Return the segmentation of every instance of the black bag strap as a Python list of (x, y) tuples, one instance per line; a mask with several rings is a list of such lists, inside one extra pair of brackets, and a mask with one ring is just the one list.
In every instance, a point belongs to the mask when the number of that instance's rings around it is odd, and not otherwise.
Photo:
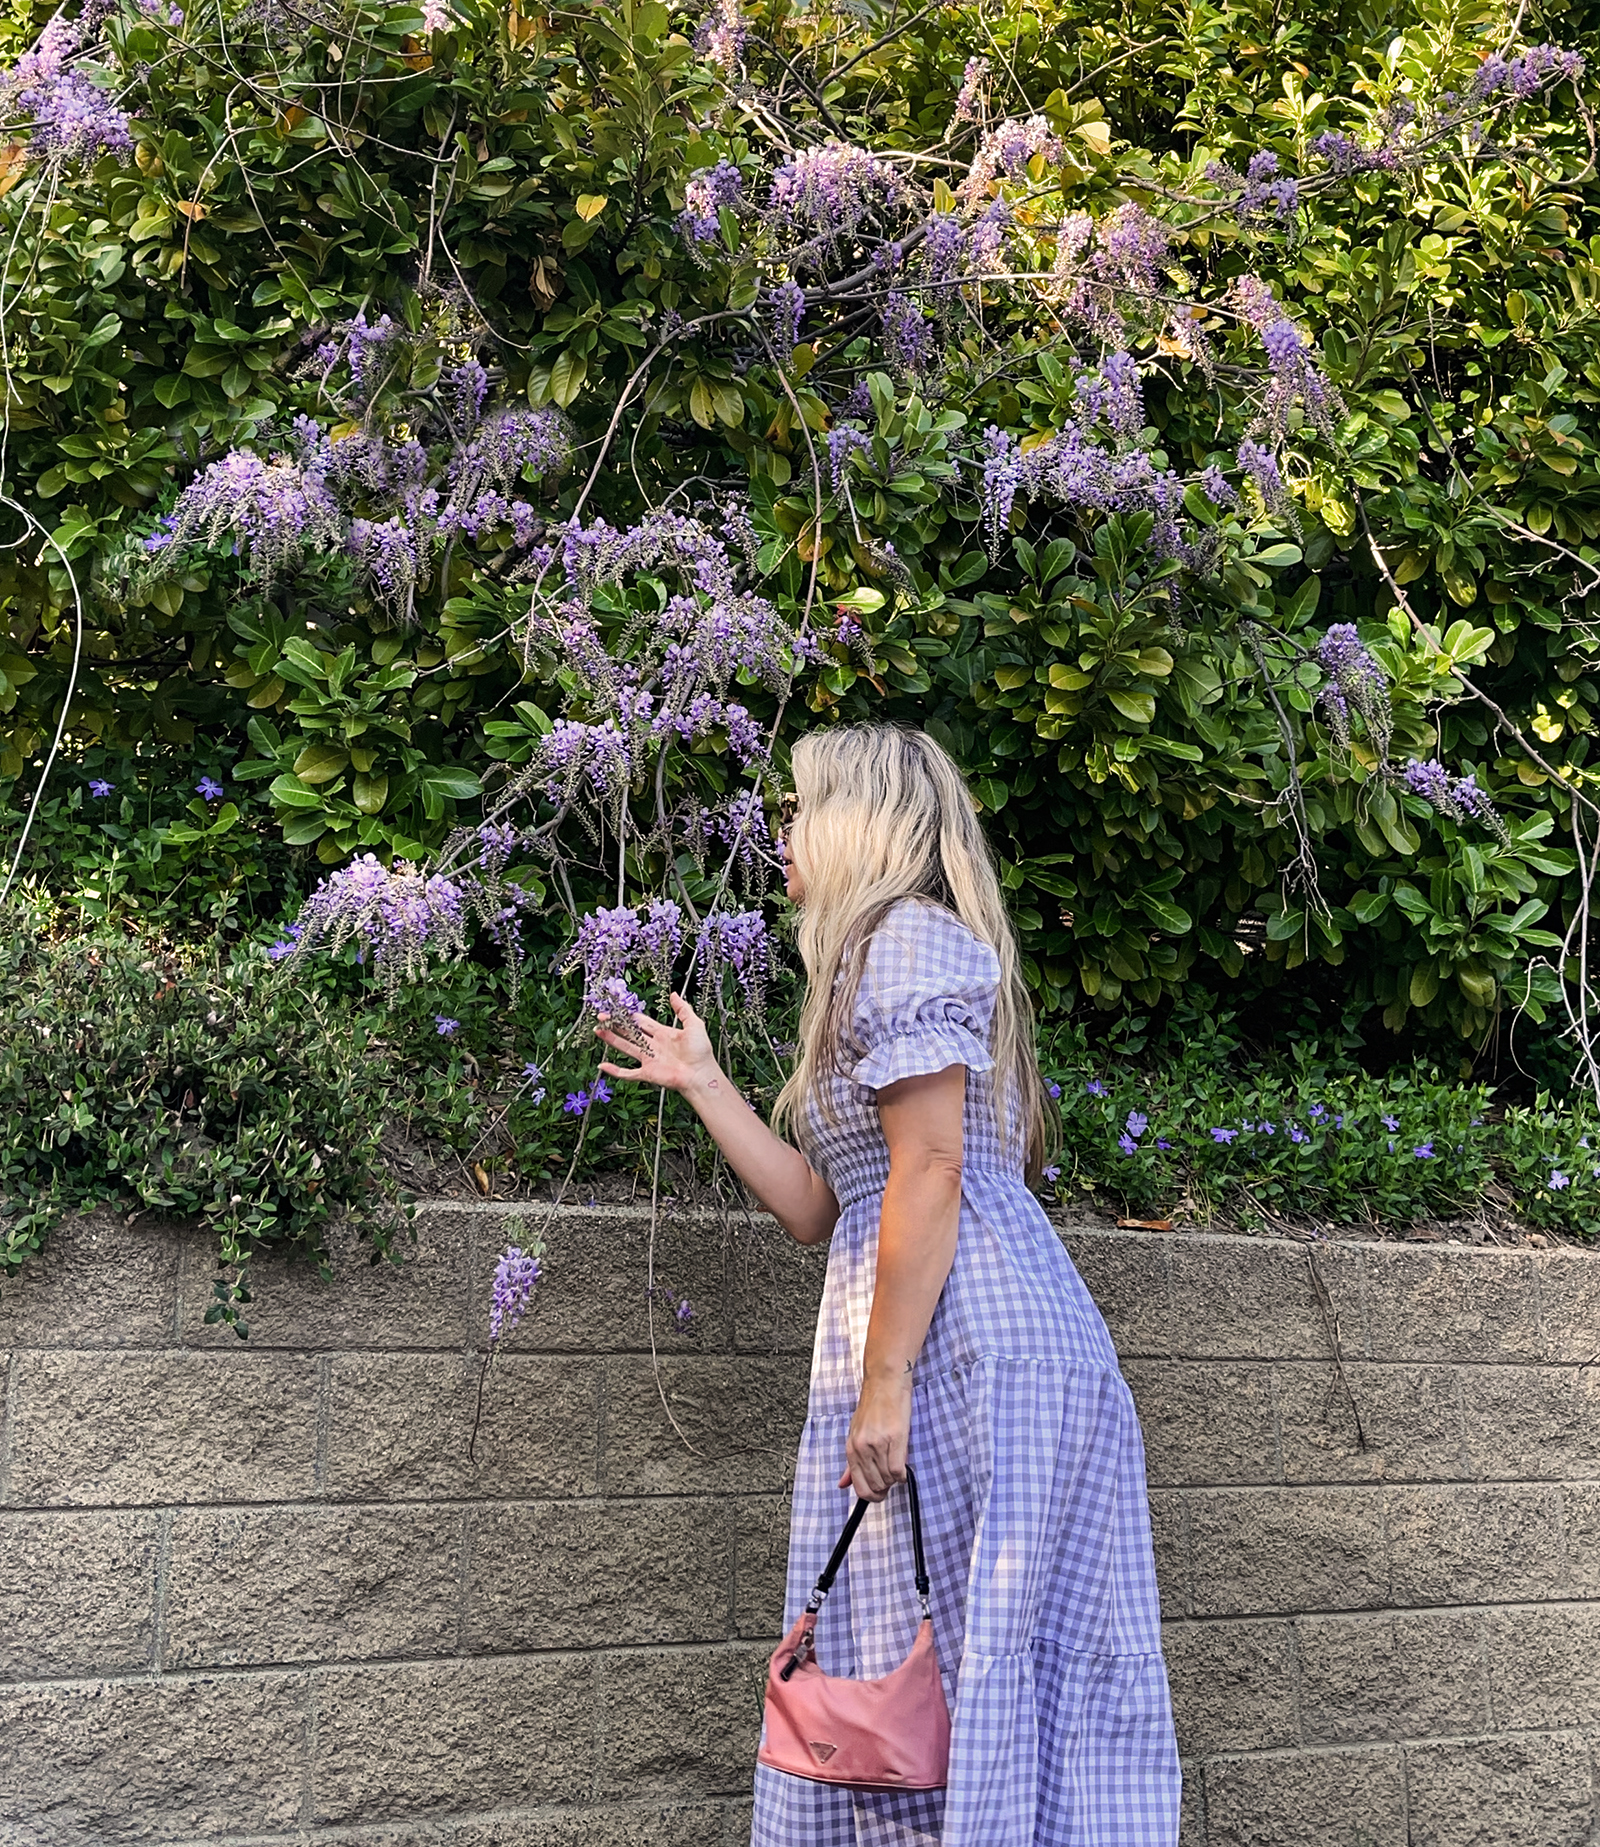
[[(831, 1590), (851, 1544), (871, 1503), (858, 1499), (849, 1517), (806, 1606), (808, 1612), (815, 1613)], [(927, 1616), (930, 1581), (926, 1567), (920, 1512), (920, 1504), (914, 1471), (907, 1465), (905, 1482), (910, 1506), (916, 1591)]]

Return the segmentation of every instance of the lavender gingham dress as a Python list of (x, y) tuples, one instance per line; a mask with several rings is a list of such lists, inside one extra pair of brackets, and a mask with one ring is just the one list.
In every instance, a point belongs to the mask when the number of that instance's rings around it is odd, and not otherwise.
[[(850, 1490), (836, 1488), (860, 1383), (888, 1158), (873, 1093), (901, 1078), (966, 1066), (962, 1205), (957, 1253), (916, 1367), (909, 1455), (921, 1488), (937, 1649), (954, 1728), (946, 1792), (853, 1792), (757, 1766), (752, 1847), (1174, 1847), (1181, 1785), (1164, 1668), (1140, 1427), (1103, 1320), (998, 1132), (989, 1042), (999, 961), (952, 913), (926, 902), (896, 905), (872, 940), (854, 1012), (851, 1077), (833, 1077), (835, 1123), (812, 1108), (810, 1154), (839, 1199), (794, 1490), (785, 1628), (796, 1620), (851, 1507)], [(905, 1496), (899, 1489), (869, 1512), (818, 1622), (818, 1659), (825, 1673), (873, 1679), (895, 1668), (910, 1650), (918, 1623)]]

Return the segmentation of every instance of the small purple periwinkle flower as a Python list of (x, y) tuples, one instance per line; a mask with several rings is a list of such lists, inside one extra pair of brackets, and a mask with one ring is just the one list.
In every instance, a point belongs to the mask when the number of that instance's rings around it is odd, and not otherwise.
[(460, 1030), (460, 1020), (441, 1015), (434, 1015), (435, 1030), (438, 1036), (449, 1038), (454, 1036)]
[(1230, 1128), (1220, 1127), (1214, 1127), (1209, 1131), (1214, 1142), (1225, 1145), (1234, 1141), (1237, 1137), (1238, 1131)]
[(1383, 1127), (1392, 1133), (1398, 1131), (1399, 1127), (1398, 1118), (1388, 1113), (1380, 1117), (1380, 1121)]
[(675, 1311), (674, 1318), (680, 1329), (686, 1328), (695, 1318), (695, 1312), (687, 1298), (683, 1298), (679, 1303)]
[(570, 1115), (583, 1115), (588, 1109), (591, 1099), (590, 1092), (583, 1087), (576, 1091), (567, 1093), (562, 1112)]
[(1435, 1158), (1433, 1141), (1429, 1140), (1413, 1146), (1413, 1158), (1422, 1160)]
[(1548, 1183), (1549, 1190), (1558, 1191), (1566, 1188), (1570, 1183), (1569, 1176), (1559, 1170), (1552, 1170)]
[(115, 785), (108, 780), (98, 778), (90, 780), (88, 786), (90, 795), (97, 799), (105, 799), (113, 793)]
[(1062, 1091), (1061, 1086), (1057, 1083), (1053, 1082), (1049, 1082), (1046, 1087), (1050, 1096), (1053, 1100), (1057, 1100), (1061, 1097)]
[(1170, 1140), (1163, 1138), (1158, 1138), (1155, 1144), (1156, 1148), (1160, 1151), (1170, 1151), (1173, 1145)]
[(196, 790), (208, 804), (221, 799), (224, 793), (224, 787), (209, 776), (205, 774), (196, 785)]
[(1059, 1180), (1061, 1172), (1060, 1165), (1052, 1165), (1044, 1168), (1041, 1173), (1041, 1179), (1053, 1184)]
[(1086, 1092), (1090, 1097), (1103, 1098), (1108, 1094), (1108, 1089), (1104, 1082), (1096, 1078), (1088, 1081), (1085, 1086)]
[(1307, 1143), (1310, 1139), (1307, 1133), (1296, 1125), (1290, 1124), (1286, 1129), (1291, 1142), (1297, 1145)]
[(1148, 1127), (1148, 1117), (1143, 1113), (1136, 1110), (1130, 1112), (1126, 1118), (1125, 1127), (1127, 1132), (1136, 1139), (1142, 1137)]
[(492, 1285), (488, 1335), (492, 1343), (515, 1330), (531, 1306), (533, 1291), (541, 1276), (540, 1259), (518, 1247), (509, 1245), (497, 1261)]
[(530, 1101), (536, 1105), (545, 1101), (546, 1091), (544, 1084), (542, 1068), (535, 1062), (530, 1061), (523, 1064), (523, 1088), (530, 1088)]
[(609, 1103), (612, 1099), (612, 1091), (608, 1082), (602, 1077), (598, 1077), (591, 1088), (590, 1095), (592, 1102), (602, 1104)]
[(1132, 1155), (1138, 1151), (1138, 1144), (1132, 1136), (1125, 1132), (1119, 1138), (1117, 1145), (1124, 1155)]
[(1319, 1103), (1314, 1103), (1309, 1106), (1307, 1113), (1312, 1122), (1320, 1121), (1327, 1113), (1325, 1107)]

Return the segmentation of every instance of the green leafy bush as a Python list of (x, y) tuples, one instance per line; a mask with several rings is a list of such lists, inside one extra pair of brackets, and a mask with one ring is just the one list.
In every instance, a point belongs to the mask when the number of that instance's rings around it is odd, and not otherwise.
[[(1600, 225), (1584, 117), (1594, 80), (1394, 171), (1330, 172), (1320, 137), (1381, 138), (1394, 110), (1470, 90), (1481, 59), (1518, 29), (1585, 46), (1596, 22), (1588, 0), (1536, 9), (1321, 5), (1288, 21), (1262, 0), (1220, 0), (1180, 19), (1145, 0), (1111, 18), (1078, 0), (939, 7), (894, 25), (874, 9), (755, 7), (737, 73), (693, 55), (698, 9), (575, 3), (536, 13), (459, 4), (441, 31), (414, 9), (362, 0), (341, 10), (190, 7), (182, 24), (131, 11), (110, 23), (105, 68), (132, 113), (133, 160), (9, 170), (0, 218), (17, 251), (8, 366), (8, 493), (55, 523), (0, 551), (0, 772), (30, 784), (66, 693), (81, 589), (86, 643), (71, 712), (73, 746), (208, 742), (234, 777), (260, 777), (282, 835), (330, 865), (358, 850), (431, 852), (539, 733), (560, 668), (529, 668), (511, 632), (526, 599), (495, 546), (441, 555), (401, 626), (337, 558), (265, 590), (224, 554), (157, 580), (126, 571), (130, 549), (196, 469), (241, 445), (273, 450), (297, 412), (328, 412), (311, 356), (331, 325), (388, 311), (444, 363), (451, 328), (481, 327), (497, 402), (560, 406), (596, 466), (532, 491), (552, 520), (578, 504), (618, 524), (707, 487), (751, 499), (764, 588), (786, 612), (846, 607), (786, 726), (887, 713), (925, 721), (959, 751), (991, 816), (1046, 1006), (1154, 1007), (1194, 983), (1313, 987), (1318, 964), (1390, 1029), (1481, 1044), (1517, 1006), (1542, 1018), (1563, 970), (1554, 944), (1573, 916), (1572, 789), (1588, 790), (1600, 501)], [(1331, 437), (1296, 408), (1281, 457), (1290, 505), (1187, 506), (1221, 546), (1218, 570), (1177, 575), (1147, 549), (1147, 530), (1021, 499), (987, 544), (978, 490), (986, 426), (1033, 445), (1064, 428), (1095, 345), (1062, 325), (1047, 280), (1063, 215), (1158, 210), (1171, 243), (1160, 287), (1190, 305), (1213, 358), (1152, 321), (1127, 333), (1145, 376), (1145, 453), (1188, 478), (1260, 430), (1264, 388), (1230, 290), (1253, 274), (1306, 333), (1343, 408)], [(801, 339), (776, 341), (767, 298), (786, 272), (757, 224), (730, 209), (702, 248), (680, 229), (688, 186), (726, 160), (758, 191), (773, 119), (798, 147), (844, 139), (905, 160), (946, 214), (978, 133), (951, 113), (974, 46), (993, 59), (991, 116), (1041, 117), (1063, 152), (984, 193), (1013, 217), (1005, 269), (938, 306), (938, 364), (904, 378), (849, 291), (809, 304)], [(1446, 819), (1395, 785), (1368, 736), (1346, 749), (1318, 714), (1315, 646), (1328, 623), (1353, 622), (1393, 683), (1393, 749), (1475, 775), (1507, 818), (1508, 842)], [(1293, 213), (1249, 212), (1226, 179), (1265, 155), (1300, 186)], [(430, 362), (397, 378), (373, 420), (399, 428)], [(825, 439), (855, 418), (865, 438), (833, 470)], [(1467, 690), (1470, 676), (1543, 761)]]
[(0, 1276), (16, 1271), (63, 1214), (101, 1204), (202, 1220), (218, 1234), (220, 1272), (207, 1321), (226, 1321), (245, 1335), (251, 1256), (265, 1247), (286, 1249), (325, 1266), (332, 1223), (347, 1218), (371, 1241), (374, 1259), (400, 1257), (404, 1209), (385, 1179), (379, 1156), (390, 1083), (386, 1062), (359, 1018), (279, 979), (260, 950), (232, 959), (159, 947), (113, 930), (56, 938), (37, 907), (0, 937)]

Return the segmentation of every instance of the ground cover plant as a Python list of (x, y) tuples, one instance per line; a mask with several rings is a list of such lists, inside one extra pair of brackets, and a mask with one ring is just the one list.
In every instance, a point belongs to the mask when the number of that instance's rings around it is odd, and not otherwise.
[[(469, 957), (514, 1014), (525, 969), (569, 973), (560, 1031), (680, 981), (720, 1014), (758, 1083), (783, 1056), (760, 1005), (782, 959), (769, 894), (773, 802), (796, 728), (848, 716), (913, 718), (956, 750), (986, 811), (1046, 1013), (1163, 1010), (1194, 990), (1321, 996), (1409, 1052), (1471, 1064), (1513, 1020), (1571, 1027), (1567, 1070), (1585, 1068), (1596, 537), (1596, 226), (1585, 7), (1324, 7), (1289, 22), (1268, 5), (1092, 8), (571, 5), (545, 9), (205, 1), (13, 17), (0, 334), (6, 401), (0, 771), (14, 777), (11, 869), (69, 870), (111, 759), (206, 756), (180, 820), (119, 815), (118, 876), (79, 908), (167, 909), (234, 936), (301, 910), (278, 967), (294, 983), (331, 949), (391, 996)], [(169, 876), (187, 864), (227, 896), (192, 907)], [(528, 1095), (554, 1067), (530, 1026)], [(1418, 1173), (1453, 1172), (1454, 1143)]]

